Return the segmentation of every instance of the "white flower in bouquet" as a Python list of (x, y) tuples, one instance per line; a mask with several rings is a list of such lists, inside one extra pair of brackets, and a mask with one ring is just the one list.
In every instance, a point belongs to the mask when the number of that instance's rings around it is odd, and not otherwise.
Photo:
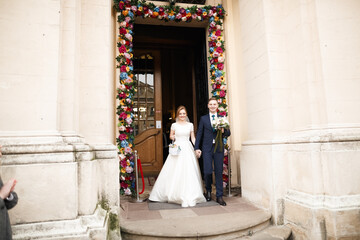
[(213, 123), (213, 128), (217, 130), (219, 130), (221, 128), (228, 129), (229, 127), (229, 123), (227, 119), (223, 117), (218, 117), (214, 124)]
[(172, 155), (177, 155), (179, 154), (181, 150), (180, 146), (174, 143), (170, 143), (172, 144), (169, 144), (169, 153)]

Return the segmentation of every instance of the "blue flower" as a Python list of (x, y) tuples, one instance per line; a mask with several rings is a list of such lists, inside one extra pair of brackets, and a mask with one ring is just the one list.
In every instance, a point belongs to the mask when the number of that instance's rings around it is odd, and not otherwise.
[(210, 69), (215, 69), (215, 66), (212, 64), (210, 67)]
[[(129, 70), (132, 71), (133, 71), (133, 66), (129, 66)], [(131, 50), (132, 50), (132, 49), (131, 48)]]
[(129, 17), (133, 18), (134, 16), (133, 12), (131, 11), (128, 12)]
[(209, 50), (211, 53), (215, 50), (214, 49), (213, 47), (210, 47)]
[(217, 77), (221, 77), (223, 75), (222, 71), (216, 70), (215, 75)]
[(157, 7), (155, 8), (154, 9), (155, 12), (159, 12), (159, 7)]
[(122, 148), (127, 147), (128, 147), (129, 144), (128, 143), (126, 140), (122, 140), (121, 142), (121, 146)]
[(129, 34), (133, 35), (133, 31), (131, 30), (129, 30)]
[(214, 21), (214, 17), (211, 17), (209, 21), (212, 22)]
[(188, 9), (187, 8), (186, 13), (190, 13), (190, 10)]
[(128, 77), (128, 76), (126, 72), (124, 72), (120, 74), (120, 78), (121, 80), (129, 78)]

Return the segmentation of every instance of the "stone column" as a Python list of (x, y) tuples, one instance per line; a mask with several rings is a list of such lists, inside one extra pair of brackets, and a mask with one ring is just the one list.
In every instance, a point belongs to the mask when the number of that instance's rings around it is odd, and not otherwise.
[(107, 234), (107, 210), (102, 209), (99, 204), (106, 201), (111, 210), (117, 211), (119, 206), (119, 189), (117, 149), (114, 145), (114, 81), (113, 77), (115, 43), (111, 40), (114, 36), (113, 26), (115, 21), (112, 12), (112, 1), (70, 1), (66, 0), (44, 1), (1, 1), (0, 13), (2, 17), (0, 31), (7, 34), (1, 35), (0, 76), (0, 107), (2, 111), (0, 115), (0, 143), (3, 147), (3, 155), (0, 159), (0, 174), (4, 181), (13, 176), (18, 180), (16, 190), (20, 199), (18, 205), (9, 212), (13, 228), (14, 238), (48, 238), (56, 236), (63, 238), (82, 239), (89, 238), (105, 239)]
[(304, 1), (239, 1), (240, 30), (241, 62), (246, 91), (247, 116), (246, 139), (243, 143), (240, 157), (241, 177), (243, 196), (256, 204), (272, 211), (276, 224), (288, 223), (293, 226), (293, 235), (307, 239), (340, 238), (359, 236), (360, 223), (358, 218), (360, 189), (358, 170), (360, 166), (358, 161), (360, 152), (359, 129), (360, 116), (358, 111), (360, 102), (358, 93), (360, 89), (359, 81), (360, 75), (357, 67), (360, 51), (357, 52), (360, 32), (356, 26), (360, 18), (356, 13), (360, 7), (358, 1)]

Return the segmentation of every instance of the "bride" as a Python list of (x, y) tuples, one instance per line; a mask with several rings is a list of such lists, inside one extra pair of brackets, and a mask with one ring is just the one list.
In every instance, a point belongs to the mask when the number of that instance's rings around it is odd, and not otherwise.
[(179, 106), (177, 110), (177, 115), (176, 122), (171, 125), (170, 139), (175, 141), (174, 143), (182, 148), (179, 155), (169, 155), (155, 183), (150, 195), (149, 200), (153, 201), (174, 203), (181, 204), (182, 207), (190, 207), (194, 206), (198, 203), (207, 202), (203, 194), (202, 182), (198, 163), (194, 151), (193, 147), (189, 140), (191, 138), (192, 143), (195, 144), (195, 138), (193, 124), (188, 121), (186, 108), (183, 106)]

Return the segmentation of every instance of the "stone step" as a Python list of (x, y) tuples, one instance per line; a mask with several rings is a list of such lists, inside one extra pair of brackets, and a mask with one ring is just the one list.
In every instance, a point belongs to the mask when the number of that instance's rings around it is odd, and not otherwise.
[(271, 215), (269, 212), (259, 209), (240, 198), (235, 198), (231, 199), (224, 199), (228, 202), (228, 206), (224, 207), (217, 205), (206, 207), (179, 209), (172, 209), (155, 211), (149, 210), (146, 203), (135, 205), (131, 203), (125, 204), (120, 220), (121, 233), (123, 240), (141, 240), (168, 239), (207, 239), (225, 240), (240, 239), (253, 233), (263, 230), (270, 226)]
[(283, 225), (281, 226), (271, 226), (251, 236), (248, 236), (241, 239), (254, 240), (286, 240), (290, 238), (291, 234), (291, 228)]

